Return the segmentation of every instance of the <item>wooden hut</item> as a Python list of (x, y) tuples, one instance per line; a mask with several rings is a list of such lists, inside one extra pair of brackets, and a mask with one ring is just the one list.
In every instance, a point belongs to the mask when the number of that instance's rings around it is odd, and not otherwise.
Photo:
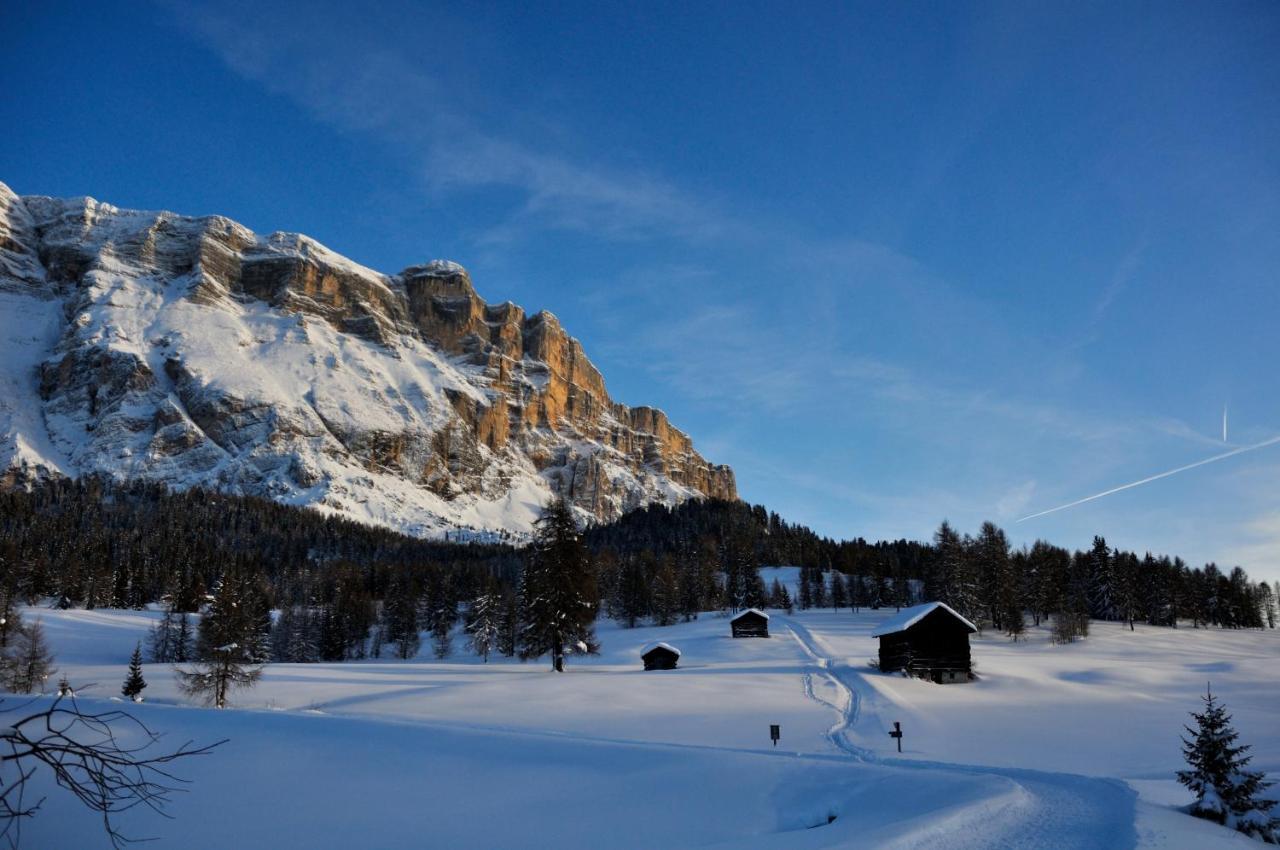
[(769, 637), (768, 627), (769, 615), (755, 608), (745, 610), (730, 619), (732, 634), (733, 638), (756, 637)]
[(905, 609), (879, 626), (871, 635), (880, 639), (879, 656), (880, 671), (887, 672), (904, 670), (911, 675), (929, 679), (938, 683), (970, 680), (972, 673), (969, 635), (977, 631), (977, 627), (943, 602), (931, 602)]
[(676, 669), (680, 654), (680, 650), (664, 642), (656, 642), (645, 645), (641, 651), (641, 656), (645, 670), (665, 670)]

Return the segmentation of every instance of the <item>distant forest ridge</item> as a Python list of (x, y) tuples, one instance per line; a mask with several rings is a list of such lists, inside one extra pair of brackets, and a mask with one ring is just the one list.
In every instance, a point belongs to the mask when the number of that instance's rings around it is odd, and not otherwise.
[[(1213, 564), (1192, 568), (1177, 558), (1111, 550), (1100, 537), (1089, 551), (1074, 552), (1042, 542), (1023, 550), (1011, 550), (1003, 532), (988, 522), (973, 536), (961, 534), (944, 522), (931, 542), (831, 540), (760, 507), (737, 501), (696, 500), (675, 507), (649, 506), (582, 533), (596, 568), (600, 608), (631, 624), (723, 608), (777, 605), (899, 607), (925, 599), (945, 601), (975, 621), (1017, 635), (1025, 611), (1037, 622), (1054, 614), (1175, 626), (1179, 620), (1230, 627), (1273, 626), (1278, 588), (1251, 581), (1242, 569), (1221, 570)], [(273, 607), (324, 603), (341, 587), (381, 601), (392, 582), (442, 594), (463, 606), (495, 584), (514, 593), (527, 558), (526, 550), (493, 542), (460, 544), (420, 539), (264, 499), (194, 490), (175, 492), (141, 482), (121, 485), (90, 478), (45, 482), (30, 491), (0, 492), (0, 589), (6, 596), (86, 607), (137, 607), (166, 600), (176, 610), (196, 611), (218, 579), (228, 573), (254, 576)], [(799, 598), (783, 600), (758, 580), (760, 565), (802, 566)]]

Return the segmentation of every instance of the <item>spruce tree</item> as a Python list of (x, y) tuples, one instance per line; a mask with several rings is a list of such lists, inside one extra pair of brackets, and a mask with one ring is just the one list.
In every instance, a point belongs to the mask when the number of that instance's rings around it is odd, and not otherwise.
[(814, 608), (822, 608), (826, 607), (828, 600), (828, 594), (825, 576), (820, 568), (814, 568), (812, 572), (811, 584), (812, 604)]
[(1197, 728), (1184, 727), (1192, 739), (1182, 739), (1184, 757), (1190, 769), (1177, 772), (1178, 781), (1189, 789), (1196, 797), (1188, 810), (1190, 814), (1222, 824), (1272, 844), (1280, 843), (1280, 822), (1271, 813), (1277, 802), (1260, 796), (1270, 785), (1263, 772), (1247, 770), (1249, 745), (1234, 745), (1239, 735), (1231, 726), (1231, 717), (1210, 691), (1206, 690), (1204, 711), (1192, 713)]
[(492, 588), (479, 595), (472, 603), (468, 628), (470, 647), (487, 662), (489, 655), (495, 648), (498, 642), (500, 625), (499, 620), (499, 600)]
[(194, 652), (194, 639), (189, 614), (184, 611), (179, 616), (177, 630), (172, 647), (172, 653), (171, 662), (184, 663), (192, 659)]
[(867, 595), (865, 585), (861, 576), (857, 575), (850, 575), (848, 579), (848, 589), (849, 603), (852, 611), (856, 613), (867, 604)]
[(408, 576), (398, 572), (393, 575), (387, 590), (383, 608), (383, 632), (385, 641), (394, 644), (396, 657), (405, 660), (415, 657), (420, 647), (420, 631), (416, 600)]
[(634, 628), (650, 610), (650, 587), (645, 563), (640, 557), (630, 556), (620, 565), (619, 580), (612, 608), (618, 620), (628, 628)]
[(843, 607), (847, 607), (847, 590), (844, 578), (839, 572), (832, 571), (830, 598), (833, 610), (837, 612)]
[(141, 647), (138, 642), (131, 658), (127, 676), (122, 688), (122, 695), (127, 698), (139, 703), (143, 701), (142, 692), (146, 688), (146, 683), (143, 677)]
[(445, 607), (436, 612), (432, 629), (432, 647), (435, 658), (444, 659), (452, 653), (452, 629), (456, 619), (456, 609), (450, 610)]
[[(21, 631), (23, 623), (21, 612), (16, 603), (15, 594), (10, 588), (0, 588), (0, 653), (5, 650), (14, 636)], [(4, 562), (0, 560), (0, 567), (4, 566)]]
[(669, 561), (664, 561), (658, 570), (654, 580), (651, 605), (654, 624), (658, 626), (668, 626), (676, 621), (679, 611), (679, 590), (674, 569)]
[(168, 606), (162, 618), (150, 632), (149, 643), (151, 660), (156, 663), (170, 663), (175, 661), (176, 623), (174, 619), (172, 607)]
[(1115, 615), (1115, 600), (1116, 592), (1114, 572), (1114, 563), (1111, 551), (1103, 537), (1095, 536), (1088, 558), (1089, 573), (1088, 578), (1088, 613), (1091, 618), (1102, 620), (1112, 619)]
[(550, 654), (553, 672), (563, 672), (565, 655), (574, 651), (593, 655), (598, 652), (593, 625), (596, 613), (595, 583), (587, 551), (581, 540), (571, 509), (562, 498), (550, 503), (537, 523), (529, 562), (524, 571), (522, 585), (522, 606), (521, 657), (531, 658)]
[(507, 657), (512, 657), (516, 655), (518, 649), (520, 629), (520, 608), (517, 596), (509, 588), (504, 590), (501, 598), (496, 647), (501, 654)]
[(680, 593), (679, 611), (684, 621), (688, 622), (696, 618), (701, 609), (702, 601), (701, 583), (702, 581), (698, 565), (690, 559), (684, 563), (679, 573), (678, 581)]
[(784, 589), (779, 579), (775, 578), (770, 586), (769, 597), (769, 607), (777, 609), (781, 608)]
[(977, 596), (981, 603), (974, 608), (982, 613), (973, 620), (979, 623), (984, 619), (997, 629), (1004, 629), (1003, 616), (1005, 610), (1002, 604), (1003, 586), (1007, 577), (1009, 556), (1009, 545), (1006, 534), (993, 523), (987, 520), (981, 527), (979, 534), (972, 547), (972, 557), (977, 583)]

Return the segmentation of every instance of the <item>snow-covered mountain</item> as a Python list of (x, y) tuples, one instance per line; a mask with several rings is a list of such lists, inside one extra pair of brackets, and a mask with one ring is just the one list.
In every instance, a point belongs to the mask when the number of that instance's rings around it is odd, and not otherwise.
[(426, 536), (457, 529), (526, 532), (551, 493), (563, 493), (583, 512), (604, 521), (651, 502), (675, 503), (700, 496), (737, 498), (733, 472), (704, 460), (659, 409), (621, 405), (609, 398), (602, 376), (552, 314), (482, 301), (462, 266), (439, 260), (388, 276), (352, 262), (305, 236), (283, 232), (261, 237), (229, 219), (122, 210), (90, 199), (21, 198), (0, 182), (0, 484), (15, 485), (43, 476), (96, 474), (158, 481), (175, 488), (203, 486), (317, 508)]

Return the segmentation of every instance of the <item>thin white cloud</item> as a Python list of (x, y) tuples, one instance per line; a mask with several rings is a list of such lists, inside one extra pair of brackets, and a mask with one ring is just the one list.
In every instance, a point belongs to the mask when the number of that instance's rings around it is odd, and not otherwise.
[(410, 38), (371, 39), (319, 21), (298, 20), (276, 27), (256, 14), (247, 14), (215, 4), (174, 7), (177, 19), (242, 76), (292, 100), (338, 130), (368, 134), (398, 151), (421, 176), (425, 188), (437, 197), (475, 189), (504, 188), (516, 190), (521, 197), (506, 219), (481, 236), (481, 241), (507, 241), (538, 227), (588, 231), (594, 235), (626, 239), (658, 235), (692, 240), (708, 238), (732, 226), (729, 218), (707, 203), (686, 193), (661, 175), (583, 160), (558, 150), (534, 148), (486, 125), (480, 111), (430, 69), (444, 58), (434, 50), (413, 54), (408, 48), (422, 43)]

